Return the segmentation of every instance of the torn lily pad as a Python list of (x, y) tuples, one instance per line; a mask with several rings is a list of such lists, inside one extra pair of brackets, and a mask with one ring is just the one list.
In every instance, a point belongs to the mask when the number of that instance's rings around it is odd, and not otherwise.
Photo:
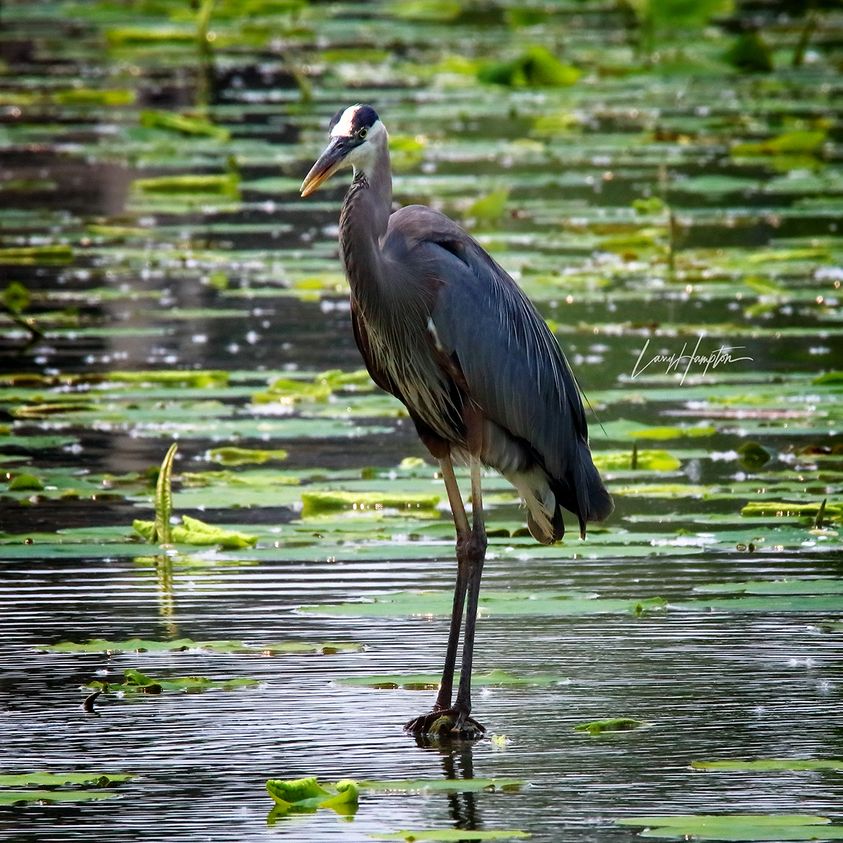
[(333, 785), (320, 786), (316, 777), (308, 777), (294, 780), (269, 779), (266, 783), (266, 790), (275, 803), (273, 814), (302, 813), (311, 813), (320, 808), (327, 808), (341, 815), (352, 815), (357, 811), (359, 791), (358, 783), (349, 779), (339, 781)]
[[(226, 549), (239, 549), (255, 546), (258, 537), (236, 531), (210, 525), (198, 519), (186, 515), (182, 517), (182, 524), (170, 527), (170, 539), (171, 543), (199, 546), (208, 546), (217, 545)], [(135, 519), (133, 523), (133, 529), (147, 541), (152, 542), (156, 540), (155, 522)]]
[(256, 464), (263, 464), (270, 461), (285, 461), (288, 456), (288, 451), (281, 449), (269, 450), (244, 448), (233, 446), (213, 448), (208, 453), (208, 459), (226, 466), (238, 466)]

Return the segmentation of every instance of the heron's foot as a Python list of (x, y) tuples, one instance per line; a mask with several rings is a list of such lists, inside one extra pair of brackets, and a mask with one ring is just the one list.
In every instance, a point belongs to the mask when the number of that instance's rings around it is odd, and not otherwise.
[(469, 716), (464, 710), (454, 707), (435, 710), (415, 718), (407, 723), (404, 728), (405, 732), (421, 737), (445, 737), (469, 740), (475, 740), (484, 736), (486, 730), (484, 726)]

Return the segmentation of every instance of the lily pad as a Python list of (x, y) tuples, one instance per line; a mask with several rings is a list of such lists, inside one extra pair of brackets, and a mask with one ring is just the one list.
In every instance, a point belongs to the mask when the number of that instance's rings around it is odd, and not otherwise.
[(359, 790), (358, 782), (351, 780), (341, 780), (334, 785), (320, 786), (315, 776), (294, 780), (269, 779), (266, 783), (267, 791), (275, 803), (275, 814), (315, 812), (319, 808), (327, 808), (341, 815), (353, 815), (357, 810)]
[(338, 511), (347, 510), (359, 511), (391, 509), (404, 510), (434, 510), (441, 499), (438, 494), (369, 492), (325, 491), (314, 491), (302, 493), (302, 517), (307, 518)]
[(330, 654), (360, 651), (364, 648), (360, 644), (345, 642), (322, 642), (288, 641), (263, 644), (246, 644), (241, 641), (194, 641), (188, 637), (169, 641), (158, 641), (143, 639), (130, 639), (123, 641), (115, 641), (100, 639), (92, 639), (86, 642), (62, 642), (52, 645), (39, 644), (34, 647), (38, 652), (51, 653), (101, 653), (112, 655), (129, 652), (136, 653), (175, 652), (198, 651), (225, 654), (245, 654), (269, 656), (285, 654)]
[(491, 841), (528, 838), (532, 835), (524, 831), (512, 829), (471, 830), (463, 829), (426, 829), (424, 830), (403, 830), (391, 833), (369, 835), (372, 839), (385, 840), (406, 841), (410, 843), (417, 841), (434, 841), (458, 843), (462, 841)]
[[(183, 544), (197, 546), (217, 545), (227, 549), (240, 549), (253, 546), (257, 541), (257, 537), (236, 531), (211, 525), (190, 516), (183, 515), (181, 524), (170, 528), (170, 541), (176, 544)], [(156, 541), (156, 526), (154, 521), (146, 521), (135, 519), (133, 523), (133, 529), (146, 540), (150, 542)]]
[[(359, 687), (368, 687), (378, 689), (433, 690), (439, 687), (440, 677), (436, 674), (385, 674), (381, 675), (347, 677), (337, 680), (343, 685)], [(515, 675), (502, 670), (493, 670), (486, 673), (473, 673), (471, 684), (475, 687), (538, 687), (565, 684), (568, 679), (552, 674), (535, 674)], [(459, 672), (457, 672), (455, 681), (458, 681)]]
[(213, 680), (200, 676), (172, 677), (164, 679), (156, 679), (133, 669), (126, 669), (122, 683), (103, 682), (98, 680), (88, 683), (87, 687), (93, 690), (108, 691), (119, 691), (129, 696), (140, 694), (155, 695), (167, 692), (184, 693), (200, 693), (212, 690), (228, 691), (256, 687), (260, 684), (259, 680), (244, 677), (225, 680)]
[(641, 728), (646, 724), (642, 721), (627, 717), (621, 717), (593, 721), (581, 724), (574, 727), (575, 731), (586, 732), (591, 735), (595, 735), (618, 732), (625, 732)]
[(717, 772), (763, 772), (786, 771), (830, 771), (843, 772), (843, 759), (757, 759), (753, 760), (695, 760), (691, 762), (691, 767), (696, 770), (701, 770)]
[(84, 789), (68, 790), (0, 790), (0, 806), (11, 806), (30, 803), (72, 803), (102, 800), (118, 796), (117, 791)]
[(237, 466), (253, 464), (261, 464), (271, 461), (282, 461), (287, 459), (288, 451), (281, 449), (272, 450), (250, 449), (233, 446), (227, 446), (212, 449), (208, 452), (209, 459), (226, 466)]
[(520, 790), (525, 784), (522, 780), (510, 778), (468, 778), (466, 779), (417, 779), (395, 780), (364, 780), (357, 783), (361, 790), (370, 790), (382, 792), (431, 792), (470, 793), (488, 791), (497, 791), (510, 792)]
[(681, 815), (647, 816), (627, 818), (616, 821), (618, 825), (647, 827), (640, 833), (642, 837), (716, 840), (725, 841), (774, 841), (843, 839), (843, 826), (830, 826), (830, 819), (821, 816), (776, 814), (763, 815), (733, 814), (729, 815)]
[(706, 593), (737, 594), (741, 593), (763, 595), (826, 595), (843, 594), (843, 580), (828, 578), (826, 579), (805, 579), (771, 580), (706, 584), (694, 587), (694, 591)]
[[(665, 601), (660, 598), (650, 598), (639, 600), (616, 598), (603, 598), (575, 592), (536, 592), (488, 590), (480, 594), (478, 616), (482, 617), (500, 615), (533, 616), (538, 615), (559, 616), (622, 613), (640, 614), (647, 611), (664, 609)], [(300, 606), (299, 611), (312, 614), (369, 617), (405, 617), (432, 616), (449, 617), (452, 609), (452, 593), (448, 591), (404, 591), (379, 595), (365, 600)]]
[(92, 787), (108, 787), (114, 785), (118, 785), (134, 778), (135, 774), (121, 773), (77, 772), (54, 773), (50, 772), (35, 772), (19, 774), (0, 774), (0, 787), (6, 788), (17, 787), (58, 787), (70, 785), (78, 785)]

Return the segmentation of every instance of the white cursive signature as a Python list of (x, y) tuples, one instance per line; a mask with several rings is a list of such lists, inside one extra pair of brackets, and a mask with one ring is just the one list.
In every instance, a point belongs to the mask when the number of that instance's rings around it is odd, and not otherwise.
[(649, 337), (646, 341), (633, 368), (631, 378), (636, 378), (651, 366), (655, 364), (666, 364), (665, 375), (678, 370), (685, 363), (684, 370), (681, 375), (680, 384), (684, 384), (692, 365), (703, 366), (703, 376), (711, 369), (742, 361), (752, 361), (753, 357), (747, 356), (734, 357), (731, 352), (746, 348), (742, 346), (720, 346), (708, 354), (700, 354), (699, 351), (704, 335), (700, 334), (692, 353), (686, 353), (687, 343), (683, 344), (681, 354), (656, 354), (643, 365), (642, 361), (650, 343)]

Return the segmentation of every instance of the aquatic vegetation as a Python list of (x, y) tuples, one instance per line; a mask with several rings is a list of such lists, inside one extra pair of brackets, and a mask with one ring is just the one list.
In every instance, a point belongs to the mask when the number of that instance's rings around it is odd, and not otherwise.
[(593, 721), (576, 725), (574, 728), (576, 731), (585, 732), (592, 736), (610, 733), (623, 732), (634, 730), (642, 727), (646, 724), (642, 721), (627, 717), (620, 717), (618, 718), (611, 718)]
[(348, 652), (358, 652), (362, 650), (362, 645), (345, 642), (320, 642), (292, 641), (274, 642), (266, 644), (247, 644), (241, 641), (194, 641), (188, 637), (167, 641), (157, 641), (145, 639), (131, 639), (123, 641), (113, 641), (95, 638), (85, 642), (62, 642), (52, 645), (40, 644), (34, 646), (38, 652), (51, 653), (103, 653), (109, 655), (115, 655), (123, 653), (189, 652), (193, 653), (248, 654), (267, 656), (294, 654), (319, 654), (324, 655)]
[(780, 759), (772, 759), (768, 758), (749, 760), (695, 760), (691, 762), (691, 769), (715, 772), (760, 772), (791, 771), (796, 772), (811, 771), (815, 772), (828, 771), (843, 772), (843, 759), (800, 759), (796, 758)]
[(152, 544), (181, 544), (199, 546), (216, 545), (225, 549), (239, 549), (253, 546), (258, 541), (256, 536), (208, 524), (192, 516), (182, 515), (180, 524), (169, 525), (166, 538), (162, 537), (157, 520), (152, 522), (135, 519), (132, 524), (133, 528), (143, 539)]
[(134, 669), (126, 669), (123, 674), (123, 680), (117, 683), (103, 680), (95, 680), (88, 683), (87, 688), (105, 693), (119, 693), (129, 697), (140, 695), (157, 695), (170, 692), (177, 693), (200, 693), (213, 690), (231, 691), (241, 689), (258, 687), (260, 683), (258, 680), (244, 677), (222, 680), (214, 680), (201, 676), (154, 678)]
[(411, 843), (415, 841), (434, 841), (460, 843), (460, 841), (492, 841), (530, 838), (530, 834), (521, 830), (509, 829), (472, 830), (450, 828), (452, 829), (423, 829), (403, 830), (392, 833), (376, 834), (370, 835), (372, 839), (404, 841)]
[[(402, 689), (407, 690), (434, 690), (438, 687), (441, 676), (434, 674), (396, 675), (355, 676), (337, 680), (343, 685), (355, 687), (368, 687), (380, 690)], [(516, 675), (497, 669), (484, 673), (473, 673), (472, 684), (476, 687), (542, 687), (566, 684), (569, 680), (559, 676), (547, 674), (530, 674)], [(459, 671), (455, 675), (455, 681), (458, 681)]]
[(395, 780), (362, 780), (358, 782), (359, 788), (364, 791), (369, 790), (377, 792), (413, 792), (434, 793), (443, 792), (464, 793), (487, 792), (517, 792), (526, 784), (523, 780), (508, 778), (460, 778), (458, 779), (417, 779)]
[(353, 815), (357, 810), (359, 791), (358, 782), (348, 779), (342, 780), (333, 785), (320, 785), (314, 776), (295, 780), (268, 779), (266, 783), (266, 790), (275, 803), (273, 812), (276, 816), (291, 813), (305, 813), (314, 812), (320, 808), (327, 808), (341, 815)]
[(721, 814), (717, 815), (674, 815), (631, 817), (615, 821), (620, 826), (646, 827), (640, 836), (650, 838), (701, 839), (724, 841), (774, 841), (843, 839), (843, 827), (831, 825), (827, 817), (798, 814)]

